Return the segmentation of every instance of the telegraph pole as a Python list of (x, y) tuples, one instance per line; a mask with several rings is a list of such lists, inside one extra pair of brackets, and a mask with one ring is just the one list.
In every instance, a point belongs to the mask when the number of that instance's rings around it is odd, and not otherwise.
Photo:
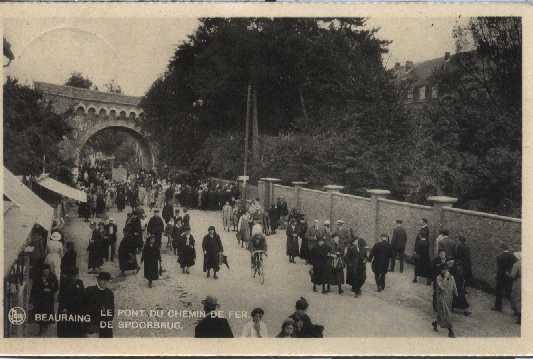
[(243, 181), (243, 187), (242, 196), (244, 201), (246, 201), (246, 185), (247, 179), (248, 153), (249, 132), (250, 132), (249, 126), (251, 107), (251, 95), (252, 87), (250, 83), (248, 86), (247, 92), (246, 113), (245, 124), (244, 147), (244, 156)]

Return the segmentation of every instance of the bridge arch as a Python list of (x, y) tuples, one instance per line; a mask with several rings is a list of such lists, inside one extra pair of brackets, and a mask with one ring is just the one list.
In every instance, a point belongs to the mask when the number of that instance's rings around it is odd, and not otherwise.
[(155, 163), (155, 155), (152, 146), (141, 129), (133, 123), (131, 121), (119, 119), (113, 119), (98, 123), (88, 129), (79, 140), (79, 153), (81, 153), (83, 149), (89, 140), (89, 139), (106, 129), (113, 128), (124, 130), (137, 140), (141, 148), (142, 154), (142, 164), (143, 168), (152, 169)]

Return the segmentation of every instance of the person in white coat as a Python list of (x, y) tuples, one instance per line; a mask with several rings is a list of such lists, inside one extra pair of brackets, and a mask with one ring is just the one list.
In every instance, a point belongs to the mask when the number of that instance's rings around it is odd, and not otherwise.
[(56, 231), (52, 232), (51, 236), (47, 243), (47, 254), (45, 260), (45, 264), (48, 264), (50, 267), (50, 271), (55, 274), (58, 280), (61, 278), (61, 260), (63, 255), (63, 251), (62, 236), (60, 232)]
[(256, 308), (251, 312), (252, 320), (245, 324), (242, 330), (241, 337), (258, 338), (264, 338), (269, 336), (268, 331), (266, 324), (262, 321), (263, 315), (264, 317), (264, 312), (262, 308)]

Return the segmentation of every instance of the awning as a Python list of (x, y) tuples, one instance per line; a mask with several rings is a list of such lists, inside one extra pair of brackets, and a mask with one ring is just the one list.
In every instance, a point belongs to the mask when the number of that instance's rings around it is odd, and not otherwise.
[(46, 188), (63, 196), (68, 197), (77, 201), (82, 202), (87, 202), (87, 197), (86, 193), (75, 188), (69, 186), (50, 177), (46, 176), (43, 176), (36, 180), (38, 184)]
[(34, 219), (32, 224), (36, 223), (40, 225), (48, 231), (50, 231), (54, 213), (53, 208), (35, 194), (25, 185), (14, 176), (8, 169), (4, 167), (4, 195), (17, 207), (27, 215)]

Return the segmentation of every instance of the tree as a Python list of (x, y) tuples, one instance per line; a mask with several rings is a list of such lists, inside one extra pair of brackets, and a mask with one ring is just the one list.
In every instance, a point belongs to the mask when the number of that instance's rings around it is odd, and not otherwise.
[(8, 77), (4, 86), (4, 164), (14, 173), (20, 175), (41, 175), (44, 163), (46, 172), (52, 174), (52, 176), (67, 183), (71, 183), (70, 169), (72, 164), (63, 160), (59, 154), (59, 144), (68, 133), (70, 129), (63, 117), (54, 113), (49, 104), (45, 102), (40, 93), (26, 86), (22, 85), (15, 79)]
[[(243, 128), (247, 88), (251, 84), (257, 102), (258, 126), (262, 137), (272, 140), (285, 134), (292, 134), (292, 139), (310, 146), (314, 138), (322, 138), (324, 144), (334, 144), (344, 156), (334, 155), (335, 151), (328, 151), (332, 158), (320, 157), (314, 165), (319, 170), (328, 172), (334, 177), (355, 187), (363, 184), (350, 174), (357, 168), (375, 183), (390, 182), (391, 178), (402, 174), (386, 163), (394, 156), (401, 153), (401, 136), (406, 133), (404, 112), (400, 104), (399, 97), (381, 60), (388, 42), (376, 38), (377, 29), (367, 29), (363, 18), (338, 19), (286, 18), (210, 18), (201, 20), (200, 26), (188, 40), (177, 48), (165, 74), (153, 84), (141, 103), (146, 115), (145, 125), (162, 146), (159, 158), (170, 164), (214, 169), (220, 167), (219, 156), (225, 141), (217, 141), (214, 137), (239, 138)], [(280, 153), (267, 153), (288, 147), (281, 140), (277, 148), (268, 145), (266, 141), (260, 141), (262, 164), (271, 154), (279, 157)], [(288, 167), (294, 165), (295, 173), (304, 175), (300, 160), (292, 156), (282, 159)], [(359, 160), (362, 154), (389, 171), (385, 177), (367, 163)], [(228, 154), (229, 158), (241, 158), (235, 141), (231, 140), (231, 148), (238, 153)], [(261, 164), (255, 163), (252, 178), (259, 176)], [(195, 106), (201, 100), (203, 106)], [(311, 145), (310, 151), (318, 149)]]
[(458, 52), (445, 67), (435, 69), (432, 80), (438, 85), (441, 100), (416, 114), (421, 130), (418, 144), (412, 152), (418, 155), (413, 159), (413, 176), (421, 189), (455, 195), (460, 199), (460, 206), (480, 210), (496, 212), (501, 214), (519, 216), (521, 205), (521, 117), (521, 24), (519, 18), (472, 18), (468, 25), (454, 29)]
[(97, 86), (95, 86), (91, 80), (83, 75), (82, 73), (78, 72), (72, 72), (69, 78), (66, 80), (65, 85), (75, 87), (94, 90), (98, 90)]
[(105, 91), (111, 93), (122, 94), (122, 91), (121, 86), (116, 83), (115, 80), (111, 80), (111, 81), (105, 84), (104, 85)]

